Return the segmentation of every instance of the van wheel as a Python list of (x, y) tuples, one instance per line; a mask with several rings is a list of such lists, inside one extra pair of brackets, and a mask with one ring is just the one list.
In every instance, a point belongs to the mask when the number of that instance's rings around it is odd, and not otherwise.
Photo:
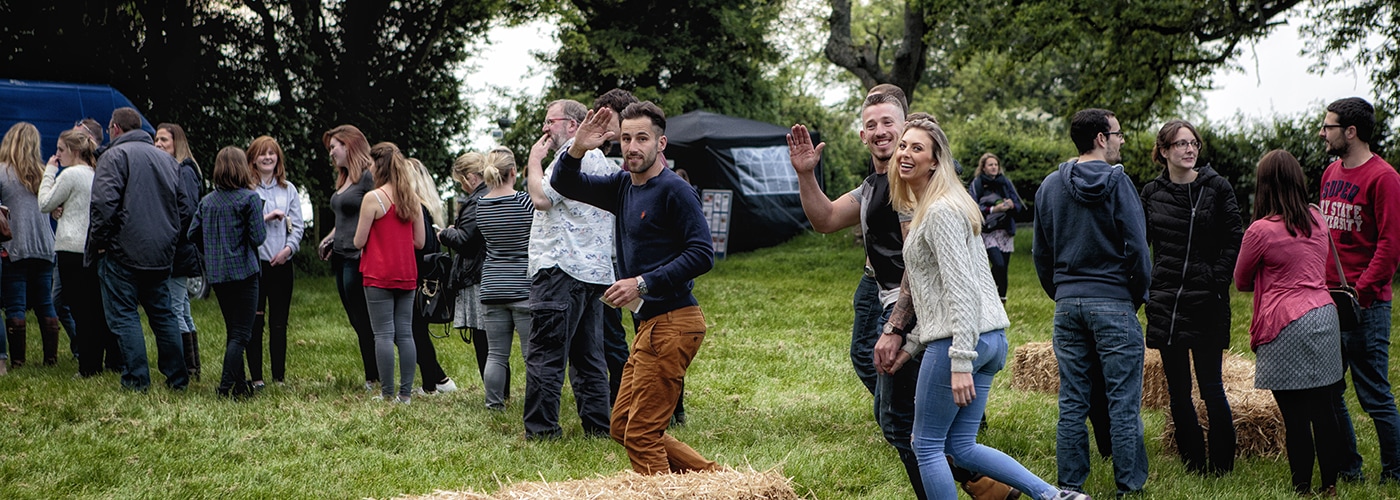
[(188, 278), (187, 287), (189, 297), (193, 299), (204, 299), (208, 297), (210, 292), (210, 286), (203, 276), (194, 276)]

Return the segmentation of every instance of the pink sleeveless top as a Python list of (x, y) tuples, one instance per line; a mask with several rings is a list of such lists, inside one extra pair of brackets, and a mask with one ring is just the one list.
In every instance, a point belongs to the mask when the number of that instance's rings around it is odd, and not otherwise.
[(414, 250), (412, 222), (399, 219), (396, 213), (396, 205), (391, 204), (384, 215), (372, 223), (366, 244), (361, 255), (360, 270), (364, 277), (363, 286), (387, 289), (406, 290), (416, 289), (417, 281), (417, 269)]

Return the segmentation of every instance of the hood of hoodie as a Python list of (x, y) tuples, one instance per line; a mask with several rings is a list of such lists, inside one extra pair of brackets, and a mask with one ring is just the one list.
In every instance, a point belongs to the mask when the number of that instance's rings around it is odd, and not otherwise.
[(1070, 196), (1081, 203), (1089, 204), (1102, 202), (1108, 194), (1113, 192), (1120, 177), (1115, 177), (1113, 173), (1122, 171), (1122, 165), (1110, 165), (1104, 161), (1096, 160), (1084, 162), (1079, 162), (1075, 159), (1060, 164), (1059, 169), (1060, 175)]

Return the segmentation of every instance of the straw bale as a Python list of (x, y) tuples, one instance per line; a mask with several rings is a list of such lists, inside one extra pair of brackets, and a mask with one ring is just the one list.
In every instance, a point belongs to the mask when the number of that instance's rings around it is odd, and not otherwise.
[[(1058, 365), (1051, 342), (1032, 342), (1015, 347), (1012, 363), (1012, 389), (1049, 393), (1059, 393)], [(1143, 384), (1143, 407), (1160, 409), (1168, 407), (1169, 398), (1165, 378), (1162, 372), (1160, 354), (1154, 349), (1148, 349), (1144, 357)]]
[(1058, 365), (1050, 342), (1034, 342), (1020, 345), (1014, 348), (1012, 364), (1012, 377), (1011, 387), (1018, 390), (1051, 393), (1059, 393)]
[(794, 500), (800, 498), (793, 489), (791, 479), (775, 470), (760, 472), (749, 470), (725, 470), (680, 474), (641, 475), (629, 470), (608, 476), (594, 478), (555, 482), (544, 481), (515, 483), (491, 495), (487, 495), (469, 491), (439, 491), (421, 497), (399, 497), (427, 500), (553, 500), (576, 499), (604, 500), (617, 499), (703, 499), (726, 500)]

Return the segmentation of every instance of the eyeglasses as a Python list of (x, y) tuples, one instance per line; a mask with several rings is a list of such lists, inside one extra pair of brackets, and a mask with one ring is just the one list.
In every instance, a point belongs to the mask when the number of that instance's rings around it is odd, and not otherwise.
[(1184, 150), (1188, 148), (1199, 150), (1202, 146), (1201, 141), (1191, 140), (1180, 140), (1168, 144), (1173, 148), (1179, 150)]
[(556, 122), (568, 120), (569, 121), (573, 121), (573, 118), (563, 117), (559, 118), (545, 118), (545, 125), (547, 126), (551, 125)]
[(1126, 140), (1126, 135), (1124, 132), (1120, 131), (1116, 131), (1114, 132), (1105, 132), (1104, 134), (1105, 136), (1109, 136), (1118, 135), (1121, 139)]
[(1325, 131), (1326, 129), (1333, 128), (1343, 128), (1343, 125), (1337, 124), (1331, 124), (1323, 123), (1320, 127), (1321, 129)]

